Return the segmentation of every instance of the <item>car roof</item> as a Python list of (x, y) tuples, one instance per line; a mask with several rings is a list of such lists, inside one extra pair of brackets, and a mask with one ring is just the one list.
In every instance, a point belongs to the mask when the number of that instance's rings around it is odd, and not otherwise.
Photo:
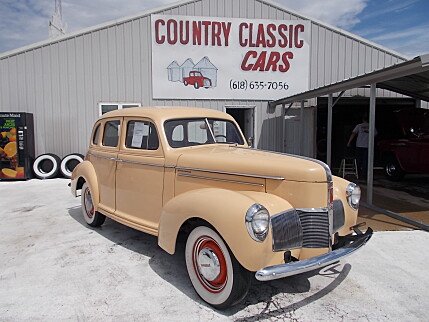
[(217, 118), (233, 120), (232, 116), (226, 113), (212, 109), (200, 108), (179, 107), (163, 106), (152, 106), (148, 107), (139, 107), (122, 109), (109, 112), (100, 117), (100, 119), (115, 117), (144, 117), (149, 118), (155, 121), (163, 122), (163, 121), (171, 119), (192, 118), (204, 117), (211, 118)]

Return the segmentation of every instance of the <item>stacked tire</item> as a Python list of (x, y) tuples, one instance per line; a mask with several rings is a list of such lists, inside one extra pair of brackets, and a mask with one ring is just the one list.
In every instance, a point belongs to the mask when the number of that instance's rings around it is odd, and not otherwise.
[(75, 153), (67, 155), (61, 160), (57, 155), (50, 153), (40, 155), (36, 158), (33, 164), (33, 172), (36, 178), (43, 179), (49, 179), (57, 177), (60, 173), (64, 178), (70, 178), (74, 168), (84, 159), (83, 155)]
[(74, 169), (79, 163), (83, 162), (84, 157), (82, 154), (78, 154), (74, 153), (76, 154), (70, 154), (66, 156), (61, 160), (60, 167), (60, 172), (63, 177), (70, 179), (73, 171)]

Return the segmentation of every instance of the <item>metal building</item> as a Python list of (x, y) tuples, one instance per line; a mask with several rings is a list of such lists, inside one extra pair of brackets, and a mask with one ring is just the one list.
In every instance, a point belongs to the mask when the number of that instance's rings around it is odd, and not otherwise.
[[(221, 77), (222, 69), (219, 65), (228, 63), (229, 55), (220, 55), (216, 62), (211, 55), (190, 45), (177, 52), (177, 57), (160, 67), (159, 75), (154, 75), (154, 63), (163, 55), (153, 54), (155, 50), (164, 50), (154, 42), (153, 28), (156, 17), (165, 16), (170, 18), (188, 16), (194, 28), (200, 28), (207, 20), (214, 21), (212, 43), (207, 42), (206, 46), (227, 46), (219, 36), (221, 31), (228, 33), (227, 27), (237, 23), (241, 31), (249, 31), (253, 24), (277, 24), (277, 28), (280, 39), (287, 40), (287, 35), (281, 34), (279, 24), (283, 23), (291, 29), (295, 20), (301, 26), (288, 34), (289, 42), (300, 30), (306, 28), (305, 45), (308, 51), (308, 59), (303, 55), (302, 84), (307, 90), (329, 84), (404, 61), (403, 56), (350, 33), (309, 18), (267, 0), (188, 0), (89, 28), (63, 36), (0, 54), (0, 111), (18, 111), (35, 113), (36, 155), (44, 153), (55, 153), (61, 157), (72, 152), (85, 153), (92, 125), (102, 111), (131, 106), (165, 105), (203, 107), (226, 111), (240, 119), (246, 135), (252, 138), (258, 148), (290, 152), (298, 152), (315, 157), (316, 101), (308, 101), (304, 115), (306, 142), (305, 149), (301, 152), (295, 136), (299, 135), (299, 110), (292, 110), (284, 121), (281, 106), (274, 109), (268, 108), (268, 101), (275, 99), (267, 91), (259, 95), (223, 95), (219, 86), (221, 82), (218, 78), (216, 87), (194, 90), (192, 96), (180, 93), (192, 90), (177, 81), (168, 83), (168, 64), (177, 59), (178, 66), (188, 60), (197, 62), (207, 56), (217, 69), (217, 77)], [(177, 90), (164, 97), (158, 88), (160, 76), (166, 78), (165, 86), (176, 86)], [(346, 92), (345, 96), (368, 95), (368, 88)], [(246, 48), (251, 55), (259, 55), (262, 48)], [(241, 42), (242, 46), (252, 47), (250, 38)], [(166, 29), (165, 35), (175, 42), (174, 35)], [(208, 17), (192, 23), (192, 17)], [(295, 47), (302, 48), (302, 43), (295, 41)], [(201, 39), (193, 38), (194, 43), (201, 44)], [(263, 73), (253, 71), (252, 77)], [(380, 90), (379, 95), (391, 95)], [(282, 60), (286, 64), (286, 60), (291, 58), (292, 54)], [(250, 69), (255, 64), (241, 67)], [(267, 67), (273, 72), (277, 67)]]

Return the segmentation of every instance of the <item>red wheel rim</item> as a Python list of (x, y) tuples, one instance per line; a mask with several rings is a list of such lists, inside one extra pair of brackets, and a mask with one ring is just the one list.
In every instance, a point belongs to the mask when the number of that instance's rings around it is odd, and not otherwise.
[[(225, 287), (227, 283), (228, 278), (226, 260), (224, 254), (219, 245), (215, 240), (208, 236), (203, 236), (198, 238), (193, 247), (192, 258), (194, 270), (201, 284), (208, 291), (212, 293), (218, 293), (222, 291)], [(217, 267), (206, 268), (208, 264), (202, 264), (200, 261), (201, 252), (210, 252), (213, 257), (213, 262), (210, 264)], [(207, 278), (204, 274), (203, 269), (209, 269), (212, 273), (215, 271), (215, 276), (212, 278)], [(205, 265), (205, 267), (201, 266)]]

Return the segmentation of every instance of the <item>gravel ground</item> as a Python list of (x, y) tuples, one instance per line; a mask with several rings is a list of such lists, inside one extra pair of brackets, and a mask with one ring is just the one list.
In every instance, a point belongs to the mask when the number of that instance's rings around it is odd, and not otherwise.
[(175, 256), (169, 255), (158, 247), (156, 238), (124, 226), (108, 219), (102, 228), (91, 229), (83, 221), (78, 198), (72, 198), (66, 180), (56, 179), (43, 181), (35, 180), (24, 182), (0, 182), (0, 321), (34, 320), (53, 321), (63, 320), (90, 321), (94, 320), (113, 321), (152, 320), (156, 321), (229, 320), (292, 320), (303, 321), (328, 320), (427, 321), (429, 278), (427, 267), (429, 260), (429, 234), (421, 231), (377, 232), (363, 249), (340, 263), (318, 271), (267, 283), (254, 282), (247, 298), (243, 303), (227, 311), (216, 311), (201, 301), (195, 293), (187, 276), (183, 254), (184, 246), (182, 241)]

